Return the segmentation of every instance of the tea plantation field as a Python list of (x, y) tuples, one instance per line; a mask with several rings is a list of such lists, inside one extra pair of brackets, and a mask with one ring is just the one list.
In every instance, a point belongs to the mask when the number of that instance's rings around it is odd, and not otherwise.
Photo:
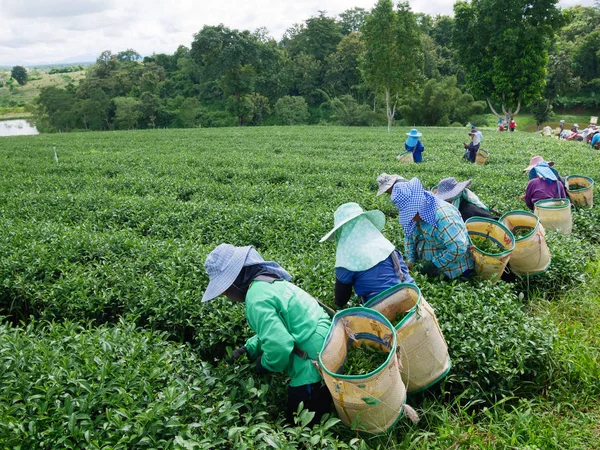
[(317, 242), (332, 227), (335, 208), (351, 200), (368, 209), (381, 209), (389, 218), (382, 232), (401, 249), (402, 231), (388, 196), (376, 197), (376, 176), (382, 172), (419, 177), (428, 188), (444, 177), (473, 178), (472, 188), (486, 204), (501, 212), (526, 208), (518, 196), (524, 192), (528, 177), (520, 172), (535, 154), (554, 161), (561, 175), (580, 174), (600, 181), (600, 153), (580, 143), (560, 141), (522, 132), (500, 133), (484, 129), (483, 147), (490, 152), (490, 163), (484, 167), (462, 162), (462, 143), (468, 139), (466, 129), (423, 128), (424, 163), (401, 166), (394, 157), (402, 151), (406, 129), (360, 128), (316, 127), (262, 128), (165, 130), (48, 135), (0, 138), (0, 314), (4, 319), (0, 329), (0, 448), (164, 449), (351, 448), (600, 448), (600, 265), (596, 259), (600, 241), (600, 215), (598, 208), (574, 210), (574, 233), (568, 237), (548, 232), (552, 261), (550, 270), (541, 276), (494, 284), (477, 280), (447, 282), (416, 275), (417, 283), (439, 318), (454, 363), (451, 372), (439, 386), (407, 399), (422, 417), (417, 426), (403, 420), (387, 436), (360, 436), (339, 423), (335, 415), (312, 430), (304, 426), (311, 418), (301, 412), (296, 427), (284, 426), (283, 415), (287, 384), (284, 375), (258, 376), (246, 358), (232, 367), (225, 356), (250, 335), (242, 307), (221, 298), (204, 305), (199, 302), (208, 280), (203, 268), (205, 257), (217, 244), (254, 245), (265, 258), (277, 261), (293, 275), (294, 282), (325, 303), (333, 305), (335, 247)]

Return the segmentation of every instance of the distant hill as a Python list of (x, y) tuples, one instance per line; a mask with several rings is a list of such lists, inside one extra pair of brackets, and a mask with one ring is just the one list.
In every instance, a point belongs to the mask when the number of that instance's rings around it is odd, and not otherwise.
[(88, 66), (94, 64), (98, 56), (94, 54), (84, 54), (52, 62), (45, 62), (31, 63), (17, 62), (13, 64), (0, 64), (0, 71), (5, 70), (11, 70), (13, 66), (19, 65), (31, 69), (45, 69), (55, 67), (60, 67), (76, 65)]
[(75, 61), (71, 62), (64, 62), (49, 64), (42, 64), (30, 65), (24, 66), (30, 69), (46, 69), (62, 67), (76, 66), (79, 65), (83, 66), (87, 66), (91, 65), (95, 63), (95, 61)]

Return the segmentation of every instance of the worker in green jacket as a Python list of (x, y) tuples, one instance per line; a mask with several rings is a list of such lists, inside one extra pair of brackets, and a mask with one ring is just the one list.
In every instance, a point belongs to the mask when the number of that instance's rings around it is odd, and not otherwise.
[(293, 416), (302, 401), (305, 408), (316, 413), (311, 423), (317, 423), (325, 413), (329, 413), (331, 408), (331, 396), (317, 368), (313, 363), (325, 340), (331, 323), (328, 315), (313, 297), (290, 282), (291, 276), (277, 263), (265, 261), (252, 246), (236, 247), (230, 244), (220, 244), (207, 256), (205, 268), (209, 276), (209, 283), (201, 302), (207, 302), (222, 294), (233, 301), (245, 302), (248, 323), (256, 335), (247, 340), (246, 344), (233, 352), (234, 360), (245, 354), (255, 361), (257, 373), (286, 371), (291, 380), (288, 392), (286, 419), (293, 424)]

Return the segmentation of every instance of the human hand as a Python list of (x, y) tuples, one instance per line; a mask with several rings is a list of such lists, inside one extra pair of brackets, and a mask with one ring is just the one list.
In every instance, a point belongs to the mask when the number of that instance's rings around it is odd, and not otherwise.
[(524, 193), (522, 196), (521, 194), (518, 198), (522, 200), (524, 200), (526, 196), (525, 195)]
[(247, 348), (244, 346), (242, 346), (233, 351), (230, 363), (232, 363), (234, 362), (244, 354), (247, 353)]

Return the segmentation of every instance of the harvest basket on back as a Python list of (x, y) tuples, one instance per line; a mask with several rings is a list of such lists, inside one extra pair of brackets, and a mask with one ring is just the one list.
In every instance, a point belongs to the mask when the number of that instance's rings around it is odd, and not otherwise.
[(416, 284), (402, 283), (390, 288), (371, 299), (364, 306), (378, 311), (386, 317), (395, 327), (400, 357), (402, 378), (409, 393), (415, 393), (428, 388), (439, 381), (449, 372), (451, 365), (447, 344), (440, 328), (434, 311), (424, 298)]
[[(390, 322), (381, 314), (374, 310), (362, 307), (354, 307), (338, 312), (334, 317), (327, 337), (318, 358), (319, 366), (325, 382), (331, 394), (338, 414), (343, 423), (355, 429), (375, 434), (384, 432), (393, 426), (403, 413), (406, 399), (406, 389), (401, 377), (396, 349), (396, 333)], [(389, 351), (386, 361), (378, 368), (369, 373), (361, 375), (344, 374), (344, 368), (349, 347), (358, 345), (362, 343)]]
[(480, 148), (476, 153), (475, 164), (481, 165), (485, 165), (488, 162), (489, 154), (486, 150)]
[[(510, 230), (499, 222), (494, 220), (480, 217), (471, 217), (465, 223), (471, 242), (474, 246), (471, 251), (475, 264), (475, 271), (481, 278), (496, 281), (500, 279), (515, 247), (515, 239)], [(490, 251), (485, 251), (483, 243), (491, 246), (495, 246), (498, 250)], [(477, 242), (481, 239), (482, 243)]]
[(401, 163), (412, 163), (414, 162), (413, 153), (409, 151), (397, 156), (397, 160)]
[(566, 183), (567, 193), (572, 203), (577, 206), (593, 207), (593, 190), (594, 182), (591, 178), (579, 175), (572, 175), (567, 177), (566, 178)]
[(515, 237), (515, 246), (508, 264), (513, 273), (521, 275), (534, 275), (545, 272), (550, 265), (551, 257), (549, 249), (545, 239), (545, 230), (538, 217), (533, 212), (516, 210), (505, 213), (499, 220), (504, 225), (512, 232)]
[(572, 231), (572, 222), (571, 203), (569, 199), (548, 199), (535, 202), (534, 207), (534, 214), (538, 216), (546, 231), (557, 230), (566, 235), (570, 235)]

